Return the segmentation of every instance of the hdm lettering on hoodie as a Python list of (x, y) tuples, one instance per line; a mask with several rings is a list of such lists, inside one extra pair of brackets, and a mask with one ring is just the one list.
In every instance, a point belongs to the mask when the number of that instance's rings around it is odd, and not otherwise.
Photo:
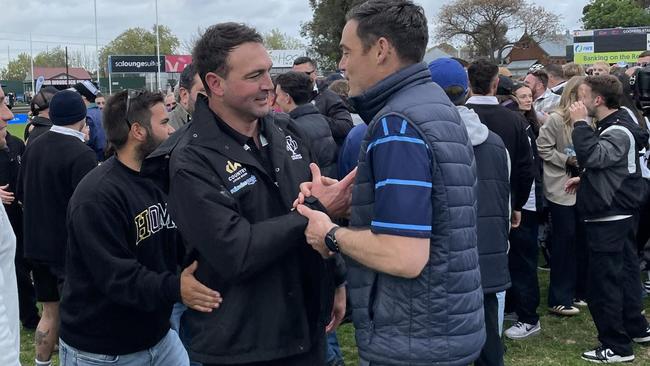
[(164, 228), (169, 229), (175, 229), (176, 226), (167, 211), (166, 204), (164, 205), (159, 203), (149, 207), (139, 214), (135, 216), (134, 220), (136, 227), (136, 232), (137, 236), (136, 245), (143, 240), (158, 232)]

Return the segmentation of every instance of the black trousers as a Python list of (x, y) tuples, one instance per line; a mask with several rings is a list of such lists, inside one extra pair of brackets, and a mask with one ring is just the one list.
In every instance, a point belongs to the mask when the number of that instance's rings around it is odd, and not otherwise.
[(559, 305), (572, 306), (575, 295), (576, 287), (577, 265), (576, 240), (577, 240), (577, 225), (578, 219), (575, 206), (567, 206), (559, 205), (549, 201), (548, 203), (550, 210), (552, 219), (553, 237), (552, 245), (550, 247), (551, 254), (550, 269), (551, 267), (548, 300), (548, 306), (551, 307)]
[(15, 209), (8, 210), (8, 216), (12, 225), (16, 238), (15, 268), (16, 270), (17, 284), (19, 303), (19, 315), (21, 323), (28, 327), (35, 327), (40, 319), (38, 309), (36, 305), (36, 298), (35, 291), (31, 276), (31, 266), (28, 261), (24, 258), (23, 229), (23, 222), (22, 211)]
[(507, 291), (508, 301), (511, 305), (518, 316), (519, 321), (529, 324), (535, 324), (540, 320), (536, 310), (540, 301), (539, 285), (537, 273), (538, 253), (538, 246), (537, 242), (538, 230), (538, 221), (536, 212), (523, 210), (520, 227), (511, 230), (510, 235), (509, 267), (511, 277), (512, 287)]
[(646, 319), (641, 313), (643, 307), (639, 279), (639, 268), (636, 243), (635, 239), (637, 222), (637, 217), (622, 220), (605, 222), (589, 222), (585, 224), (589, 253), (588, 305), (598, 332), (598, 338), (601, 343), (621, 355), (629, 355), (633, 353), (631, 342), (631, 338), (644, 334), (648, 326)]
[(504, 352), (502, 340), (499, 333), (498, 310), (498, 302), (496, 293), (484, 294), (484, 307), (486, 334), (486, 341), (479, 357), (475, 362), (474, 365), (479, 366), (503, 366), (504, 362), (503, 358)]

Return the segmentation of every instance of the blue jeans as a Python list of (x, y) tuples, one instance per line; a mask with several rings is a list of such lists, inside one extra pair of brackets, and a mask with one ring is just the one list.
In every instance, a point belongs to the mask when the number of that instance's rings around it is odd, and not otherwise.
[(499, 335), (502, 335), (503, 331), (504, 316), (505, 306), (505, 301), (506, 293), (507, 292), (504, 291), (497, 293), (498, 307), (498, 317), (499, 331)]
[(176, 332), (170, 329), (165, 337), (154, 346), (146, 350), (124, 355), (104, 355), (81, 351), (67, 344), (61, 339), (59, 341), (59, 357), (61, 366), (94, 366), (101, 365), (124, 366), (166, 366), (170, 365), (189, 366), (189, 360), (188, 355), (179, 338)]
[[(192, 338), (190, 333), (186, 326), (184, 326), (185, 322), (183, 316), (184, 312), (188, 309), (183, 303), (175, 303), (173, 307), (171, 316), (170, 317), (170, 324), (172, 329), (177, 332), (179, 336), (182, 343), (187, 351)], [(190, 366), (202, 366), (201, 363), (190, 360)]]
[(327, 345), (326, 346), (326, 363), (329, 364), (339, 360), (343, 359), (342, 353), (337, 339), (336, 333), (335, 331), (328, 334), (326, 338)]

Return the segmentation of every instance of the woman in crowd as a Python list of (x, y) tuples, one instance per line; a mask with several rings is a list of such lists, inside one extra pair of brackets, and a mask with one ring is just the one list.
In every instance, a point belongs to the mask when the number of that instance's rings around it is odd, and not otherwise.
[(540, 157), (543, 161), (544, 193), (551, 213), (553, 242), (550, 249), (551, 255), (551, 268), (548, 301), (549, 310), (559, 315), (571, 316), (579, 313), (577, 306), (586, 306), (586, 250), (576, 207), (576, 196), (568, 193), (564, 190), (567, 179), (578, 175), (579, 171), (571, 136), (573, 127), (570, 121), (569, 107), (578, 100), (578, 88), (584, 77), (576, 76), (569, 80), (562, 95), (558, 109), (550, 114), (545, 124), (541, 127), (537, 143)]

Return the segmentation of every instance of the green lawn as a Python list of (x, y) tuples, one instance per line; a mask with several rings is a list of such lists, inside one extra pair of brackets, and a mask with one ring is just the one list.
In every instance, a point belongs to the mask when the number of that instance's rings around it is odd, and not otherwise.
[[(539, 309), (542, 330), (541, 334), (522, 341), (511, 341), (506, 339), (505, 343), (507, 348), (505, 360), (505, 364), (511, 366), (585, 366), (590, 364), (580, 359), (580, 354), (591, 347), (597, 345), (596, 331), (588, 311), (584, 309), (580, 315), (570, 318), (561, 318), (548, 313), (545, 306), (548, 284), (548, 272), (539, 272), (540, 277), (542, 303)], [(354, 340), (354, 333), (351, 324), (345, 324), (339, 330), (338, 335), (347, 365), (358, 365), (358, 357)], [(33, 332), (28, 332), (23, 330), (21, 334), (21, 364), (30, 365), (34, 363)], [(635, 346), (636, 365), (650, 365), (650, 347)], [(645, 304), (650, 314), (650, 301), (646, 300)], [(58, 358), (54, 358), (54, 364), (58, 365)], [(504, 327), (508, 327), (511, 323), (507, 322)]]
[(25, 124), (8, 124), (7, 129), (10, 134), (19, 138), (22, 139), (24, 135)]

